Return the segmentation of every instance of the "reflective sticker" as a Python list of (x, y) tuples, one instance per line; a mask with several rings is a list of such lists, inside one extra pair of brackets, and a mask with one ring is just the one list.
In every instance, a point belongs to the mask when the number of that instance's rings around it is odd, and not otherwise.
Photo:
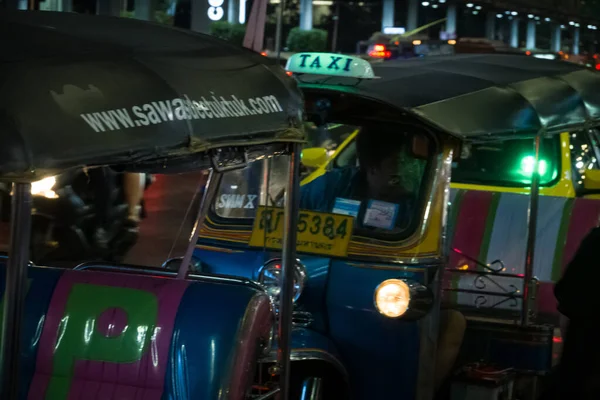
[(221, 194), (219, 200), (216, 205), (217, 209), (225, 208), (226, 209), (255, 209), (256, 207), (255, 202), (259, 195), (255, 195), (247, 194), (249, 195), (239, 194)]
[(335, 214), (348, 215), (357, 218), (359, 213), (361, 202), (357, 200), (354, 200), (342, 198), (337, 197), (335, 201), (334, 207), (332, 212)]
[(369, 201), (363, 222), (364, 226), (368, 226), (390, 230), (394, 228), (399, 208), (400, 207), (396, 204), (375, 200), (369, 200)]

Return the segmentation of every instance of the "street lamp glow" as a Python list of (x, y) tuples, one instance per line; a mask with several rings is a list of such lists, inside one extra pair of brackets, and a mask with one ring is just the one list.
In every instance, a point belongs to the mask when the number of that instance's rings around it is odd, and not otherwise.
[(473, 11), (472, 12), (473, 15), (477, 15), (479, 12), (475, 10)]
[(427, 1), (423, 1), (422, 4), (422, 6), (426, 6), (425, 7), (429, 6), (430, 3)]
[(466, 7), (471, 8), (475, 5), (472, 3), (468, 3), (467, 2)]
[(528, 18), (532, 19), (533, 17), (534, 19), (534, 15), (532, 14), (528, 14)]
[(443, 3), (442, 4), (446, 2), (446, 0), (439, 0), (439, 3)]
[(500, 14), (500, 13), (495, 16), (498, 18), (503, 18), (503, 14)]
[(438, 4), (432, 4), (432, 8), (436, 9), (437, 7), (438, 9)]
[(580, 24), (579, 23), (575, 23), (575, 27), (580, 27)]
[(550, 18), (546, 17), (545, 20), (546, 22), (550, 22), (552, 20)]
[(482, 8), (482, 7), (478, 5), (479, 6), (475, 6), (475, 7), (477, 10), (481, 10)]
[(571, 21), (569, 23), (570, 26), (574, 26), (575, 24), (575, 22)]
[(538, 21), (540, 20), (540, 17), (539, 16), (535, 16), (535, 20)]
[(513, 11), (510, 13), (514, 16), (517, 16), (518, 14), (518, 12), (514, 11)]

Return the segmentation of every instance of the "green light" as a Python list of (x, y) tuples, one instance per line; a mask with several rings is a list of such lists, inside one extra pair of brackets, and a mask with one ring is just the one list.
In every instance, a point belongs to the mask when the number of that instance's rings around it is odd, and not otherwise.
[[(520, 167), (521, 169), (521, 174), (528, 177), (531, 177), (534, 171), (535, 157), (531, 156), (525, 156), (521, 161)], [(538, 171), (540, 176), (544, 176), (548, 170), (548, 163), (544, 160), (540, 160), (538, 166)]]

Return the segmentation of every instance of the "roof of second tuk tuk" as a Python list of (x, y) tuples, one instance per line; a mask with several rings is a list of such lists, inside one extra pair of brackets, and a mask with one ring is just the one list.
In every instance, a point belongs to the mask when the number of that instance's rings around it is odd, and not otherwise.
[(470, 55), (437, 56), (406, 60), (394, 61), (373, 65), (375, 79), (367, 79), (349, 84), (348, 78), (329, 76), (324, 79), (322, 75), (303, 75), (299, 77), (302, 89), (317, 88), (338, 90), (345, 84), (344, 91), (387, 103), (409, 112), (435, 127), (455, 136), (474, 139), (495, 138), (508, 138), (516, 135), (535, 134), (543, 130), (549, 133), (556, 133), (600, 124), (600, 73), (572, 63), (534, 58), (525, 56), (497, 54), (468, 54)]
[(212, 148), (223, 146), (303, 141), (301, 128), (303, 100), (296, 83), (277, 65), (259, 54), (206, 35), (132, 19), (52, 12), (0, 11), (0, 77), (2, 84), (0, 95), (0, 179), (31, 180), (69, 168), (87, 165), (116, 165), (135, 163), (144, 167), (169, 166), (176, 160), (180, 169), (186, 158), (194, 159), (194, 168), (200, 167), (196, 155)]

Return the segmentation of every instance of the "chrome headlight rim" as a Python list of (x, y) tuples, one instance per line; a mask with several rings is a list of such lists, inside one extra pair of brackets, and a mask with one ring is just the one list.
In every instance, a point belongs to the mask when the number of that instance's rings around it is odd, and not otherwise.
[[(376, 311), (383, 317), (390, 319), (415, 320), (422, 318), (429, 313), (433, 305), (434, 299), (433, 292), (426, 286), (416, 281), (405, 278), (389, 278), (378, 284), (374, 291), (373, 298), (373, 304)], [(395, 281), (401, 282), (407, 287), (409, 294), (408, 304), (405, 312), (397, 316), (391, 316), (387, 315), (381, 310), (377, 299), (380, 289)]]
[[(294, 285), (295, 291), (293, 299), (293, 303), (297, 302), (303, 292), (306, 283), (307, 273), (305, 265), (301, 261), (300, 259), (296, 259), (294, 269)], [(264, 274), (271, 267), (278, 264), (278, 263), (282, 265), (283, 261), (281, 258), (273, 258), (264, 263), (259, 269), (257, 273), (257, 283), (268, 292), (269, 285), (264, 283)], [(270, 296), (275, 304), (279, 304), (279, 293), (274, 296), (270, 295)]]

